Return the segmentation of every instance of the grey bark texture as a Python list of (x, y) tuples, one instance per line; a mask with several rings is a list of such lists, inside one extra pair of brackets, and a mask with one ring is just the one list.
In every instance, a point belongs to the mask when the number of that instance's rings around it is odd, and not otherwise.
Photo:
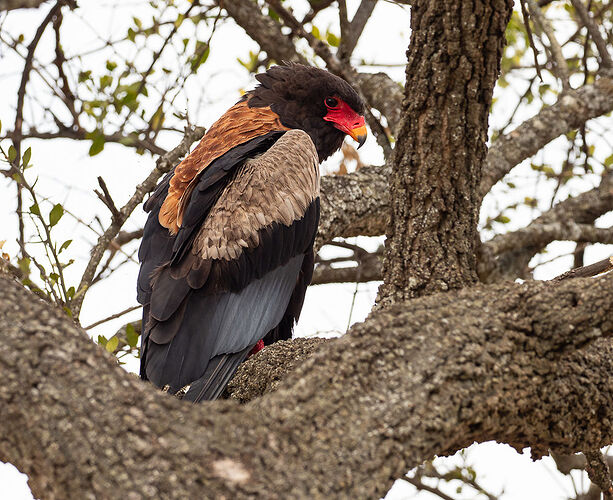
[(36, 8), (43, 4), (47, 0), (0, 0), (0, 11), (7, 10), (11, 10), (25, 8)]
[(512, 9), (513, 2), (501, 0), (462, 3), (446, 0), (437, 2), (419, 1), (412, 4), (411, 17), (412, 36), (407, 56), (405, 95), (400, 131), (394, 153), (391, 181), (391, 219), (387, 233), (384, 284), (379, 293), (379, 303), (385, 305), (436, 291), (462, 288), (477, 281), (476, 252), (479, 241), (477, 226), (481, 198), (478, 192), (482, 166), (487, 150), (485, 145), (492, 94), (498, 75), (504, 42), (504, 34)]
[[(160, 392), (119, 368), (114, 358), (98, 347), (61, 312), (53, 309), (6, 275), (0, 276), (0, 369), (4, 379), (0, 389), (0, 460), (12, 462), (29, 475), (34, 496), (44, 499), (87, 498), (375, 498), (384, 494), (395, 478), (426, 459), (453, 452), (476, 441), (499, 440), (520, 449), (531, 445), (535, 457), (552, 449), (562, 453), (598, 448), (613, 441), (613, 387), (609, 381), (613, 363), (613, 348), (609, 338), (613, 332), (613, 277), (570, 280), (557, 285), (542, 283), (483, 286), (421, 298), (377, 312), (342, 338), (334, 341), (308, 340), (286, 342), (266, 349), (242, 366), (230, 395), (248, 404), (223, 401), (192, 406)], [(277, 391), (256, 398), (276, 385)]]

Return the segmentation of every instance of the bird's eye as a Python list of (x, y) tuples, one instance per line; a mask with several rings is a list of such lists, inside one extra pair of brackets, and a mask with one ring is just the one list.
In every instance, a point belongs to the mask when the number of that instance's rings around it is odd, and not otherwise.
[(339, 104), (337, 99), (332, 97), (329, 97), (324, 100), (326, 107), (331, 108), (336, 108), (338, 105)]

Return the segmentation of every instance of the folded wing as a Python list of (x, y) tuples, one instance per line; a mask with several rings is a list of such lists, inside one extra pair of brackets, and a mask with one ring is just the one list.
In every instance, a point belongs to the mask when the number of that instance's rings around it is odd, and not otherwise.
[(261, 338), (267, 342), (290, 337), (294, 321), (298, 317), (313, 268), (312, 248), (319, 217), (319, 177), (317, 152), (307, 133), (297, 130), (273, 132), (236, 147), (211, 164), (191, 185), (180, 228), (174, 237), (157, 222), (157, 214), (164, 198), (164, 186), (158, 189), (146, 227), (140, 254), (142, 265), (139, 280), (139, 298), (145, 306), (141, 366), (141, 376), (172, 392), (187, 391), (185, 398), (195, 401), (217, 397), (239, 364)]

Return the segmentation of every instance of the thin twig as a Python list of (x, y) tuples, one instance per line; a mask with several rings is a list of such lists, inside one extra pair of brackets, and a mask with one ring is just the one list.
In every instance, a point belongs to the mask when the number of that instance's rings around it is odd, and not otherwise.
[[(47, 26), (63, 5), (63, 1), (58, 1), (50, 10), (37, 29), (34, 36), (27, 49), (27, 53), (20, 83), (17, 95), (17, 104), (14, 129), (20, 137), (23, 123), (23, 112), (25, 97), (25, 90), (32, 69), (34, 53), (39, 42)], [(17, 212), (19, 231), (19, 246), (23, 250), (25, 247), (25, 225), (23, 219), (23, 212), (22, 207), (23, 203), (22, 196), (22, 186), (17, 182), (17, 202), (18, 208)], [(21, 155), (21, 138), (13, 139), (13, 145), (17, 153), (13, 165), (17, 170)], [(22, 250), (22, 256), (26, 256)]]
[(112, 217), (114, 221), (120, 221), (121, 215), (114, 202), (111, 196), (107, 186), (105, 182), (101, 176), (97, 176), (97, 181), (103, 192), (102, 193), (94, 189), (95, 193), (98, 197), (107, 207), (111, 211)]
[[(170, 41), (174, 36), (180, 25), (180, 23), (174, 23), (171, 31), (158, 50), (153, 56), (152, 60), (148, 69), (142, 74), (142, 78), (138, 88), (135, 94), (138, 96), (143, 90), (146, 84), (147, 79), (151, 74), (155, 65)], [(183, 19), (188, 18), (190, 12), (194, 7), (199, 6), (199, 0), (194, 0), (186, 10), (183, 15)], [(130, 118), (134, 110), (130, 109), (118, 131), (122, 133)]]
[(109, 226), (99, 238), (91, 253), (91, 256), (80, 282), (79, 286), (71, 304), (74, 318), (78, 318), (84, 297), (95, 276), (96, 270), (110, 242), (117, 235), (123, 224), (128, 218), (136, 207), (141, 203), (147, 193), (153, 190), (161, 176), (170, 171), (180, 157), (184, 156), (193, 142), (199, 139), (204, 135), (205, 129), (201, 127), (196, 127), (190, 130), (186, 130), (184, 138), (178, 146), (158, 159), (155, 167), (146, 179), (138, 186), (130, 199), (120, 210), (120, 217)]
[(546, 17), (542, 13), (539, 7), (534, 0), (526, 0), (530, 8), (530, 13), (545, 33), (549, 41), (551, 51), (557, 71), (557, 76), (561, 81), (564, 91), (570, 90), (569, 73), (567, 63), (562, 53), (560, 45), (555, 36), (554, 30)]
[(429, 486), (424, 483), (416, 477), (406, 477), (405, 480), (411, 484), (420, 491), (426, 491), (435, 495), (439, 497), (444, 500), (456, 500), (453, 498), (446, 494), (437, 488)]
[(520, 0), (521, 9), (528, 38), (530, 46), (532, 50), (534, 58), (536, 72), (541, 82), (543, 82), (542, 73), (541, 75), (540, 66), (538, 60), (538, 51), (534, 43), (533, 34), (530, 25), (529, 16), (526, 7), (526, 0)]
[(581, 0), (571, 0), (571, 2), (582, 21), (586, 27), (599, 52), (602, 67), (609, 68), (613, 68), (613, 62), (607, 48), (607, 44), (603, 38), (597, 26), (592, 18), (590, 13)]
[(557, 282), (569, 279), (585, 277), (592, 277), (613, 270), (613, 256), (612, 256), (595, 263), (568, 271), (557, 277), (552, 280), (553, 282)]
[(143, 305), (135, 305), (137, 306), (132, 306), (122, 311), (109, 316), (84, 327), (85, 330), (88, 330), (107, 322), (120, 317), (135, 310), (140, 309)]

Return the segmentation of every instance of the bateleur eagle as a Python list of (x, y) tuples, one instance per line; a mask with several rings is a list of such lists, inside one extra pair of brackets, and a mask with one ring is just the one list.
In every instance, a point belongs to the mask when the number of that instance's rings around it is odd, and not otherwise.
[(348, 83), (324, 70), (297, 64), (272, 67), (255, 78), (260, 83), (214, 123), (194, 150), (162, 180), (144, 206), (149, 214), (139, 252), (138, 300), (143, 306), (143, 326), (140, 376), (158, 386), (194, 402), (218, 397), (239, 365), (254, 349), (281, 339), (290, 339), (294, 323), (298, 319), (313, 269), (313, 245), (319, 218), (319, 163), (339, 149), (346, 133), (362, 144), (366, 137), (363, 101)]

